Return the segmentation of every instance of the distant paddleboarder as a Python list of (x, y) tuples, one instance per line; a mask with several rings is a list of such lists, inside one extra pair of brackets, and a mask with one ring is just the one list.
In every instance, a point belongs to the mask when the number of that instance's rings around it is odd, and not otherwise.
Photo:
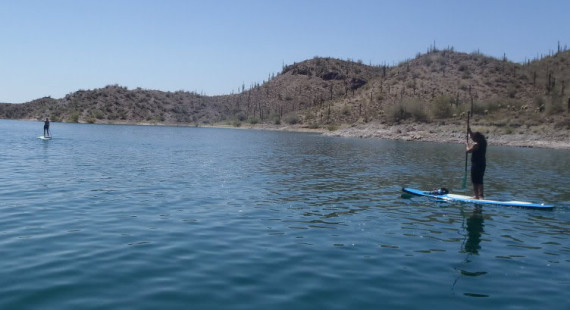
[(44, 124), (44, 137), (50, 137), (50, 130), (49, 132), (50, 123), (48, 118), (46, 118)]
[(474, 142), (471, 146), (467, 140), (466, 144), (466, 152), (472, 153), (471, 158), (472, 163), (471, 170), (471, 178), (473, 185), (474, 195), (474, 199), (484, 199), (483, 178), (486, 166), (486, 152), (487, 142), (485, 137), (482, 133), (478, 132), (472, 132), (470, 127), (468, 127), (468, 133), (471, 138)]

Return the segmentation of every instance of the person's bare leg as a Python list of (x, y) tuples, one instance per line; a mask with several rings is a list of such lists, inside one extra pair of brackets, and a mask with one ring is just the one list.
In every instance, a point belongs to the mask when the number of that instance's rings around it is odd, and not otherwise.
[(474, 188), (474, 191), (475, 195), (474, 199), (484, 199), (483, 188), (483, 184), (473, 184)]
[(478, 184), (473, 183), (473, 189), (474, 195), (473, 199), (479, 199), (479, 195), (478, 192), (479, 194)]

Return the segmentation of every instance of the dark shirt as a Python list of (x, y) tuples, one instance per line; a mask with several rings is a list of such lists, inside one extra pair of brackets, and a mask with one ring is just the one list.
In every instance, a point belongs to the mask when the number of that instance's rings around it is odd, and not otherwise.
[(480, 167), (482, 168), (486, 166), (486, 150), (487, 144), (484, 142), (480, 143), (478, 143), (478, 145), (477, 149), (472, 152), (471, 160), (473, 166)]
[(50, 121), (45, 121), (44, 126), (44, 128), (49, 128), (50, 123), (48, 122)]

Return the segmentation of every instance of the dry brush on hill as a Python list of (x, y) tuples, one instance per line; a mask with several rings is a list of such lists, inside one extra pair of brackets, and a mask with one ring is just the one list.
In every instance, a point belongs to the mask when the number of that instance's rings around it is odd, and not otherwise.
[(560, 127), (569, 127), (568, 114), (570, 102), (567, 83), (570, 78), (570, 52), (563, 50), (546, 57), (520, 63), (489, 57), (477, 52), (471, 54), (456, 52), (451, 48), (443, 50), (434, 49), (394, 66), (372, 66), (358, 62), (318, 57), (283, 67), (282, 72), (262, 83), (242, 88), (240, 93), (221, 96), (207, 96), (185, 91), (167, 92), (137, 88), (129, 90), (124, 87), (113, 85), (98, 89), (77, 91), (59, 99), (46, 97), (22, 104), (0, 104), (0, 117), (14, 119), (42, 119), (49, 116), (53, 121), (99, 123), (134, 123), (195, 125), (221, 123), (239, 126), (243, 123), (290, 124), (314, 128), (375, 121), (382, 123), (456, 121), (464, 117), (467, 111), (480, 115), (489, 125), (528, 126), (550, 123)]

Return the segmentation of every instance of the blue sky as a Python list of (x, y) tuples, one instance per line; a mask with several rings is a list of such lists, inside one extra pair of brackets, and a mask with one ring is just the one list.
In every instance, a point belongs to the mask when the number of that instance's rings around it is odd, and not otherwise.
[(383, 1), (363, 0), (198, 0), (0, 0), (0, 102), (20, 103), (46, 96), (60, 98), (76, 90), (99, 88), (110, 84), (168, 91), (185, 90), (212, 95), (227, 94), (267, 79), (270, 74), (281, 72), (282, 66), (318, 56), (360, 60), (367, 64), (394, 64), (426, 51), (434, 42), (438, 48), (453, 46), (458, 51), (470, 53), (477, 50), (490, 56), (502, 57), (505, 52), (510, 60), (519, 62), (555, 50), (559, 41), (563, 45), (570, 45), (570, 1), (483, 0), (479, 1), (447, 0), (420, 1), (404, 0)]

